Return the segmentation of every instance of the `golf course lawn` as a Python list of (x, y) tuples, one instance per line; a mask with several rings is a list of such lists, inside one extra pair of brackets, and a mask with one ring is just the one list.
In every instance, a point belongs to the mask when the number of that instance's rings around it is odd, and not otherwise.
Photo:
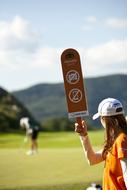
[[(85, 159), (83, 151), (80, 143), (79, 138), (75, 133), (71, 132), (62, 132), (60, 133), (41, 133), (39, 136), (39, 149), (38, 154), (31, 156), (27, 156), (26, 152), (29, 146), (29, 142), (26, 144), (23, 143), (24, 136), (17, 134), (1, 134), (0, 137), (0, 189), (3, 190), (66, 190), (84, 190), (93, 182), (97, 182), (102, 183), (103, 163), (98, 165), (93, 166), (89, 166)], [(100, 148), (103, 143), (103, 131), (96, 132), (89, 132), (89, 135), (93, 144), (97, 150)]]

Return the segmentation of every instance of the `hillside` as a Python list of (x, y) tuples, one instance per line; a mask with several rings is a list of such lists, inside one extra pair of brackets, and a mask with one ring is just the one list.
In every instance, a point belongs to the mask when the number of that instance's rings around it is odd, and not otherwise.
[(39, 84), (30, 88), (20, 91), (14, 92), (13, 94), (29, 109), (38, 120), (41, 120), (50, 117), (56, 117), (65, 116), (66, 114), (66, 105), (65, 100), (64, 89), (63, 84), (59, 83), (61, 84)]
[[(59, 83), (57, 84), (39, 84), (31, 87), (27, 89), (14, 92), (13, 93), (31, 112), (35, 117), (37, 119), (40, 121), (51, 117), (63, 117), (63, 116), (67, 117), (67, 112), (65, 96), (63, 83)], [(94, 78), (87, 78), (85, 81), (85, 86), (87, 93), (88, 104), (90, 116), (91, 117), (97, 110), (98, 103), (104, 98), (111, 97), (118, 98), (123, 104), (125, 108), (126, 113), (127, 111), (127, 92), (126, 88), (127, 80), (127, 75), (111, 75), (109, 76), (100, 77)]]
[(27, 117), (28, 117), (35, 122), (37, 122), (36, 121), (30, 112), (24, 107), (22, 103), (18, 100), (13, 95), (2, 88), (0, 88), (0, 131), (13, 131), (19, 129), (19, 119), (24, 116)]

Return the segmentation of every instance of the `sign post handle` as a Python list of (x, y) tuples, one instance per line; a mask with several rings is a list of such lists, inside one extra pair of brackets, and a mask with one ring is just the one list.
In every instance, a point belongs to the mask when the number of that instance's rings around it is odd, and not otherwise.
[(81, 117), (77, 117), (76, 120), (76, 122), (80, 125), (78, 126), (82, 126), (82, 118)]

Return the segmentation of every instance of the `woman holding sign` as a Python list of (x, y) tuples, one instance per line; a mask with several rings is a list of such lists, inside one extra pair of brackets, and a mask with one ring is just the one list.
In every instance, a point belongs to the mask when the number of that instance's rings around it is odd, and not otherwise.
[(87, 124), (83, 120), (81, 126), (77, 123), (75, 123), (75, 131), (80, 134), (81, 143), (82, 143), (85, 155), (90, 165), (98, 164), (99, 163), (105, 160), (105, 164), (103, 178), (103, 190), (126, 190), (127, 188), (127, 123), (124, 114), (123, 106), (119, 100), (112, 98), (108, 98), (106, 99), (105, 99), (99, 104), (98, 111), (93, 117), (93, 119), (101, 118), (100, 119), (100, 121), (102, 125), (105, 129), (106, 136), (105, 143), (103, 149), (98, 152), (95, 152), (92, 147), (87, 131)]

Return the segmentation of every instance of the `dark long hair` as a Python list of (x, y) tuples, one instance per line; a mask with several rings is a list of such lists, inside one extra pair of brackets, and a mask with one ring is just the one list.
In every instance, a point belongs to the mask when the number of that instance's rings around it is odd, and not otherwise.
[(105, 159), (108, 152), (111, 151), (112, 147), (113, 144), (118, 135), (121, 133), (127, 134), (127, 122), (124, 115), (122, 114), (114, 116), (105, 116), (101, 117), (104, 119), (106, 125), (105, 134), (105, 139), (104, 148), (102, 154), (103, 159)]

